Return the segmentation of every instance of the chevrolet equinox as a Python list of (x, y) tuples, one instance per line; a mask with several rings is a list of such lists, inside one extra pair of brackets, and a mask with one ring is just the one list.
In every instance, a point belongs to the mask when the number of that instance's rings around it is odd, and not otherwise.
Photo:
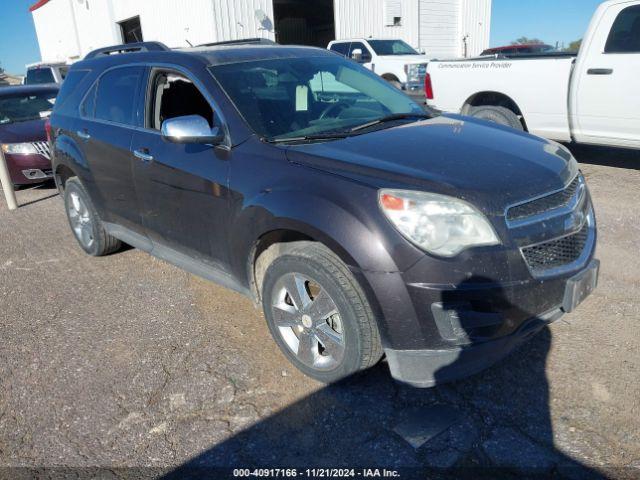
[(81, 248), (94, 257), (115, 252), (123, 242), (250, 297), (261, 306), (274, 341), (295, 366), (314, 379), (329, 383), (376, 364), (385, 355), (393, 378), (422, 388), (468, 375), (489, 366), (546, 325), (575, 308), (596, 287), (599, 265), (595, 258), (596, 224), (589, 192), (575, 160), (564, 146), (509, 128), (458, 115), (433, 116), (407, 96), (355, 62), (318, 48), (242, 43), (172, 50), (159, 43), (150, 42), (98, 49), (70, 68), (48, 125), (56, 183), (63, 196), (69, 224)]

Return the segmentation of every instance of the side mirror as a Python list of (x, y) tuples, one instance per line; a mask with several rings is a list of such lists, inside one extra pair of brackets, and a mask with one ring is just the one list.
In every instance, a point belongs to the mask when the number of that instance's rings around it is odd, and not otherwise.
[(361, 49), (354, 49), (351, 54), (351, 59), (359, 63), (362, 63), (363, 53)]
[(174, 143), (190, 143), (218, 145), (223, 142), (225, 137), (223, 131), (218, 127), (210, 127), (206, 119), (199, 115), (190, 115), (171, 118), (162, 122), (161, 132), (162, 136), (167, 140)]

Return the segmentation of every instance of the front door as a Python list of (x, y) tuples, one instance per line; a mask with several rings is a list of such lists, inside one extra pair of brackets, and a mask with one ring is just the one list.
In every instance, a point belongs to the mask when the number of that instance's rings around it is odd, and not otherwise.
[(191, 115), (201, 115), (213, 126), (215, 119), (212, 107), (205, 97), (190, 79), (180, 73), (163, 69), (152, 69), (149, 78), (145, 123), (145, 127), (134, 134), (131, 149), (134, 155), (134, 174), (136, 187), (143, 211), (143, 219), (147, 234), (154, 244), (154, 248), (168, 247), (197, 260), (225, 270), (228, 264), (227, 226), (229, 219), (227, 178), (229, 168), (228, 151), (208, 145), (172, 143), (163, 138), (160, 132), (162, 122), (170, 118)]
[(574, 114), (575, 137), (578, 142), (607, 144), (617, 146), (640, 147), (640, 96), (636, 91), (637, 80), (640, 75), (640, 5), (627, 6), (628, 4), (613, 5), (606, 9), (590, 44), (583, 45), (586, 57), (580, 60), (575, 76), (576, 82), (573, 106)]

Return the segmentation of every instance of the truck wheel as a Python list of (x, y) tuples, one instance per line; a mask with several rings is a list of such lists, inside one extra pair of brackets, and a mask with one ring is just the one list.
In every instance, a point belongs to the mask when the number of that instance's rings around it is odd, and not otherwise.
[(65, 209), (69, 223), (76, 239), (83, 250), (90, 255), (95, 256), (103, 256), (117, 251), (121, 246), (121, 242), (117, 239), (106, 232), (98, 215), (87, 193), (78, 178), (74, 177), (67, 180), (65, 185), (64, 196)]
[(472, 107), (469, 113), (470, 116), (507, 126), (511, 127), (518, 130), (524, 130), (522, 123), (516, 114), (510, 110), (504, 107), (494, 106), (480, 106), (478, 107)]
[(345, 264), (334, 254), (323, 245), (313, 242), (296, 242), (292, 247), (272, 262), (265, 272), (262, 291), (262, 303), (268, 326), (277, 344), (290, 361), (305, 374), (321, 382), (330, 383), (372, 366), (380, 360), (383, 352), (375, 319), (370, 306), (362, 289)]

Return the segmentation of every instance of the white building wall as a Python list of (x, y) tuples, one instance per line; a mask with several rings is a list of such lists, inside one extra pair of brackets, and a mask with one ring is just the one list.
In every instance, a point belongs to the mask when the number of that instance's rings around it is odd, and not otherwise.
[(52, 0), (32, 12), (43, 61), (64, 60), (77, 60), (96, 48), (122, 43), (122, 37), (118, 22), (139, 15), (144, 41), (160, 41), (171, 47), (188, 47), (187, 40), (194, 45), (203, 43), (251, 37), (265, 37), (275, 40), (273, 29), (265, 30), (256, 17), (256, 11), (262, 9), (273, 22), (272, 0), (190, 0), (186, 1), (162, 0)]
[[(161, 41), (171, 47), (183, 47), (188, 45), (187, 40), (195, 45), (202, 43), (252, 37), (263, 37), (275, 40), (273, 24), (274, 16), (272, 0), (52, 0), (32, 12), (43, 61), (77, 60), (94, 49), (123, 42), (118, 22), (139, 15), (144, 39)], [(402, 11), (402, 21), (400, 26), (390, 26), (387, 11), (391, 0), (334, 0), (334, 9), (336, 38), (362, 37), (401, 38), (433, 58), (458, 57), (465, 53), (463, 39), (467, 35), (468, 55), (477, 55), (489, 45), (491, 0), (393, 0), (395, 9), (400, 2)], [(270, 24), (265, 30), (256, 17), (256, 10), (263, 10)]]
[(72, 0), (57, 0), (46, 4), (33, 12), (33, 18), (40, 49), (41, 59), (48, 61), (66, 61), (68, 57), (76, 57), (81, 54), (73, 14)]
[(462, 0), (420, 0), (419, 12), (420, 46), (427, 54), (433, 58), (453, 58), (461, 55), (461, 39), (459, 31), (461, 8), (461, 4)]
[[(489, 47), (490, 39), (491, 13), (491, 0), (462, 0), (462, 12), (460, 25), (461, 25), (460, 33), (463, 39), (466, 37), (466, 56), (471, 57), (478, 56), (481, 52)], [(463, 49), (459, 55), (464, 55), (465, 51), (463, 43)]]
[(334, 8), (336, 39), (355, 38), (362, 37), (366, 38), (370, 36), (381, 38), (400, 38), (416, 48), (420, 47), (418, 10), (419, 12), (419, 0), (402, 0), (402, 26), (388, 26), (385, 17), (385, 0), (334, 0)]
[(453, 58), (467, 56), (476, 56), (489, 46), (491, 9), (491, 0), (420, 0), (420, 45), (432, 58)]

